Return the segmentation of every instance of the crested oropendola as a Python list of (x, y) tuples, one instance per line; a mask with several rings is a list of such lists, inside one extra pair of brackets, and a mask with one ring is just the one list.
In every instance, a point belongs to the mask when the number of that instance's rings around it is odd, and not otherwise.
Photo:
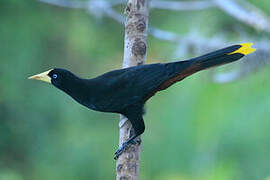
[(222, 49), (218, 50), (202, 56), (188, 60), (168, 63), (162, 63), (142, 65), (128, 68), (111, 71), (92, 79), (82, 79), (67, 70), (58, 68), (52, 69), (43, 73), (29, 77), (29, 79), (41, 80), (42, 81), (49, 82), (69, 95), (79, 103), (93, 110), (105, 112), (119, 113), (127, 117), (130, 121), (134, 130), (134, 135), (121, 146), (115, 154), (115, 159), (131, 144), (136, 143), (136, 138), (144, 132), (145, 128), (143, 117), (143, 109), (145, 102), (157, 92), (166, 89), (173, 84), (201, 70), (237, 61), (246, 55), (255, 51), (256, 49), (252, 48), (252, 43), (245, 43), (243, 44), (235, 45)]

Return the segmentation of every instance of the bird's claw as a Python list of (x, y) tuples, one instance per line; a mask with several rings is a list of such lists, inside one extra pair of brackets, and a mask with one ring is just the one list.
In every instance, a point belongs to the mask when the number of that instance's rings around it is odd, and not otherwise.
[(136, 145), (136, 144), (140, 145), (141, 143), (141, 139), (134, 139), (128, 142), (123, 143), (121, 147), (114, 153), (114, 159), (117, 160), (122, 153), (129, 147), (131, 146), (129, 145)]

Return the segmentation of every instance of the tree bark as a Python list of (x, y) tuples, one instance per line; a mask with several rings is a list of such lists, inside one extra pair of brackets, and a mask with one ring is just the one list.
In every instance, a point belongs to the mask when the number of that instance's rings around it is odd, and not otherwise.
[[(125, 12), (126, 15), (125, 30), (124, 55), (123, 68), (126, 68), (132, 66), (140, 65), (145, 62), (147, 46), (147, 32), (148, 26), (149, 4), (149, 0), (129, 0)], [(139, 167), (140, 159), (141, 145), (131, 145), (126, 151), (122, 153), (117, 160), (116, 165), (116, 180), (139, 180)], [(129, 138), (133, 132), (132, 131), (132, 127), (130, 121), (125, 117), (121, 114), (119, 125), (120, 130), (119, 137), (119, 146)]]

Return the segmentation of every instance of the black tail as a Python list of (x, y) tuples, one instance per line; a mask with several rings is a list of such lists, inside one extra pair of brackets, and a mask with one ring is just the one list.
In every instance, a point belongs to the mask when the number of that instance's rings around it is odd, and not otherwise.
[(189, 60), (194, 62), (192, 64), (199, 67), (199, 69), (197, 70), (201, 70), (216, 66), (217, 66), (229, 63), (236, 61), (242, 58), (242, 57), (255, 51), (257, 49), (251, 48), (252, 44), (253, 43), (243, 43), (245, 44), (235, 45), (222, 49), (218, 50), (208, 54)]
[(165, 89), (176, 82), (181, 80), (190, 75), (202, 70), (213, 67), (218, 66), (236, 61), (240, 59), (246, 55), (251, 53), (255, 51), (257, 49), (252, 48), (253, 43), (242, 43), (244, 44), (235, 45), (222, 49), (215, 51), (199, 57), (184, 61), (175, 62), (166, 64), (168, 70), (169, 76), (168, 80), (161, 85), (160, 90)]
[[(177, 64), (179, 63), (180, 70), (177, 72), (181, 74), (184, 73), (190, 73), (192, 74), (198, 71), (217, 66), (229, 63), (236, 61), (240, 59), (246, 55), (251, 53), (257, 50), (251, 47), (254, 44), (250, 43), (242, 43), (244, 44), (235, 45), (222, 49), (212, 52), (202, 56), (198, 57), (185, 61), (176, 62), (174, 66), (177, 68)], [(183, 68), (180, 67), (182, 66)]]

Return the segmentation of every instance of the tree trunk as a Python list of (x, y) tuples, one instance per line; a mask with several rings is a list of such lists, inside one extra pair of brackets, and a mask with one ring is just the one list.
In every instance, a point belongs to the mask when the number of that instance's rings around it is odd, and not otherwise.
[[(147, 46), (147, 36), (148, 22), (149, 8), (149, 4), (148, 0), (129, 0), (125, 12), (126, 16), (125, 29), (124, 57), (123, 64), (123, 68), (139, 65), (143, 64), (145, 62)], [(139, 167), (140, 159), (141, 145), (132, 145), (124, 152), (120, 155), (116, 163), (116, 180), (139, 180)], [(132, 127), (130, 121), (125, 117), (121, 115), (119, 125), (120, 129), (119, 138), (119, 146), (128, 139), (131, 135), (132, 131)]]

